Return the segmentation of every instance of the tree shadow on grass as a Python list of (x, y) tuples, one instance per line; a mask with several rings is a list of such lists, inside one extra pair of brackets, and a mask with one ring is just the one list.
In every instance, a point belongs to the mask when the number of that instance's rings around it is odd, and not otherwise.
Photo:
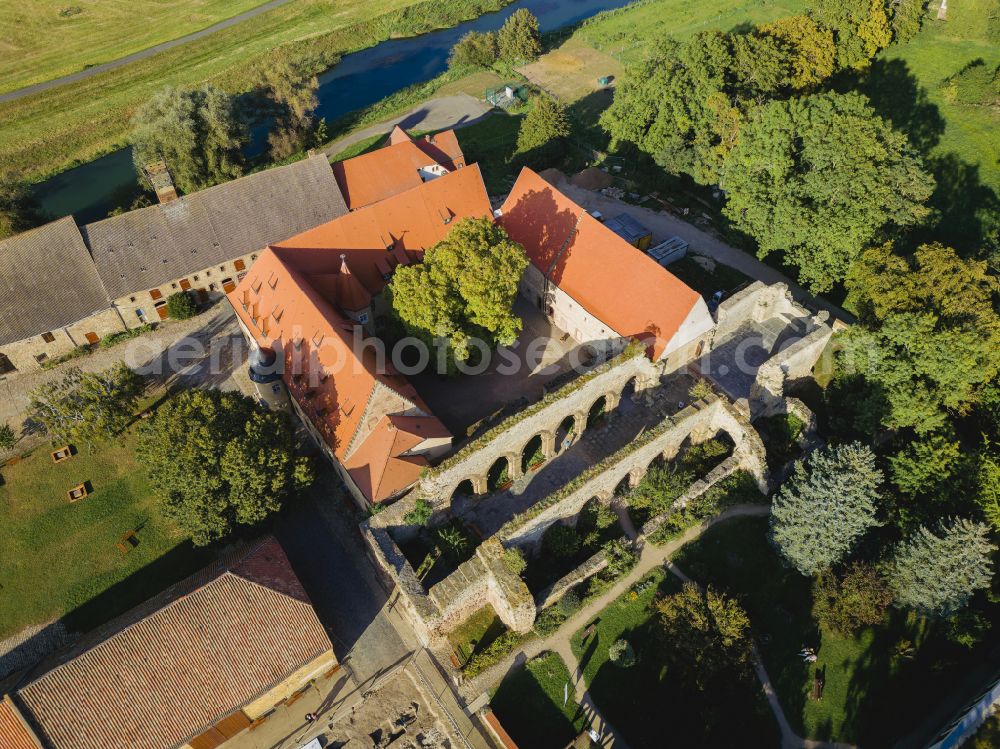
[(939, 144), (946, 127), (946, 122), (937, 105), (932, 102), (903, 59), (876, 60), (865, 74), (848, 76), (840, 81), (838, 87), (856, 88), (867, 96), (878, 114), (892, 123), (893, 127), (905, 133), (911, 142), (924, 157), (926, 166), (935, 178), (936, 186), (929, 203), (935, 212), (928, 224), (913, 235), (920, 242), (939, 241), (954, 247), (968, 256), (984, 256), (984, 243), (996, 244), (1000, 210), (1000, 201), (992, 188), (982, 182), (978, 166), (964, 161), (954, 153), (940, 154), (932, 153)]

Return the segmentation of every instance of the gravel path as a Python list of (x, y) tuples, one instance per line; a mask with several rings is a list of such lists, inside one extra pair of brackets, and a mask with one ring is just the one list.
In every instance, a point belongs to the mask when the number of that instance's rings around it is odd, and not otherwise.
[(468, 94), (462, 93), (427, 100), (408, 112), (354, 132), (327, 145), (322, 150), (329, 157), (335, 156), (347, 148), (359, 142), (376, 135), (389, 133), (396, 124), (407, 130), (416, 129), (428, 131), (462, 127), (478, 121), (488, 114), (492, 108)]
[(77, 72), (21, 88), (0, 95), (0, 103), (12, 101), (63, 85), (78, 82), (99, 74), (122, 67), (130, 63), (148, 58), (156, 54), (215, 33), (285, 4), (291, 0), (272, 0), (262, 5), (221, 21), (206, 28), (105, 63), (89, 67)]

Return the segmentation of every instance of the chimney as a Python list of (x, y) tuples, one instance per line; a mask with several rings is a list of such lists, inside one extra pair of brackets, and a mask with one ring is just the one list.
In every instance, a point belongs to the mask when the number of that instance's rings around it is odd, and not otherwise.
[(178, 195), (167, 165), (162, 159), (147, 165), (144, 169), (145, 173), (156, 193), (158, 200), (161, 204), (165, 204), (177, 199)]

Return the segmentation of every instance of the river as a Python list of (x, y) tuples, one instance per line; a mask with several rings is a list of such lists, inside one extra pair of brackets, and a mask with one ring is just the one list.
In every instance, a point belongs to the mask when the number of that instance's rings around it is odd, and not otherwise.
[[(317, 116), (330, 122), (347, 113), (370, 105), (406, 87), (432, 79), (446, 70), (449, 51), (461, 36), (470, 31), (497, 30), (516, 9), (527, 8), (538, 18), (541, 31), (546, 32), (576, 23), (599, 12), (628, 4), (629, 0), (519, 0), (499, 12), (487, 14), (457, 26), (410, 38), (388, 40), (372, 47), (344, 56), (339, 63), (319, 76)], [(43, 210), (54, 218), (73, 214), (80, 224), (102, 219), (114, 207), (128, 203), (139, 191), (129, 148), (125, 148), (63, 172), (35, 186), (34, 190)], [(254, 139), (257, 149), (261, 148), (263, 128), (255, 128)]]

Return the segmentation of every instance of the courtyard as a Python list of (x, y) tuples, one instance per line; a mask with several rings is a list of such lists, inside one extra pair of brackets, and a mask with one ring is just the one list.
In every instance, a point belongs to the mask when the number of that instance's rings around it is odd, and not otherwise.
[(572, 370), (574, 361), (587, 361), (581, 347), (566, 333), (551, 324), (543, 313), (518, 294), (513, 311), (524, 322), (522, 331), (515, 344), (500, 351), (493, 351), (489, 364), (479, 374), (461, 374), (451, 377), (428, 371), (407, 377), (431, 410), (455, 436), (457, 444), (480, 427), (484, 421), (498, 420), (511, 411), (542, 398), (546, 384)]

